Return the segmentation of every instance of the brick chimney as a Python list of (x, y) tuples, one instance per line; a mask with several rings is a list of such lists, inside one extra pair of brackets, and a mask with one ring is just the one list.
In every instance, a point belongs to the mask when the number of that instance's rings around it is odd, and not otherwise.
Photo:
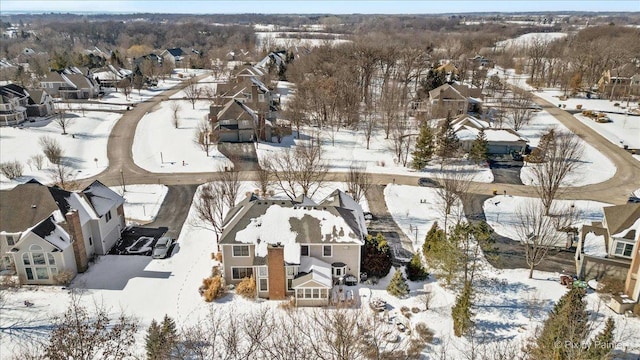
[(221, 110), (223, 106), (216, 104), (211, 104), (210, 106), (209, 119), (212, 126), (214, 126), (218, 121), (218, 115)]
[(260, 140), (264, 141), (268, 140), (266, 138), (266, 127), (265, 116), (262, 112), (258, 114), (258, 135)]
[(252, 84), (251, 88), (252, 100), (252, 104), (254, 107), (255, 110), (256, 108), (257, 110), (259, 101), (258, 100), (258, 86), (254, 84)]
[(268, 280), (269, 284), (269, 300), (283, 300), (286, 296), (286, 282), (284, 258), (284, 246), (277, 244), (279, 245), (269, 245), (267, 251)]
[(88, 267), (88, 261), (84, 237), (83, 237), (81, 225), (78, 212), (75, 208), (66, 213), (65, 216), (67, 222), (69, 233), (72, 239), (72, 246), (76, 262), (77, 269), (79, 273), (85, 272)]

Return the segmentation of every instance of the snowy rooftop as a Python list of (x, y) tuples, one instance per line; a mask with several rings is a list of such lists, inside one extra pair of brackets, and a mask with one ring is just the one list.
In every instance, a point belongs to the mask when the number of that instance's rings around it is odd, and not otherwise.
[(604, 236), (602, 235), (597, 235), (593, 232), (590, 232), (585, 235), (583, 247), (583, 252), (587, 255), (598, 257), (605, 257), (607, 254)]

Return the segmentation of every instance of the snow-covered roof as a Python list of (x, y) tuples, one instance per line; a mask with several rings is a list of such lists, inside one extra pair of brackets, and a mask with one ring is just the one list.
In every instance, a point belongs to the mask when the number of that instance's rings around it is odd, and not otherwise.
[(63, 250), (71, 244), (71, 240), (69, 236), (65, 230), (56, 223), (57, 222), (53, 215), (52, 215), (29, 230), (31, 232), (48, 242), (59, 250)]
[(101, 217), (114, 207), (124, 204), (124, 198), (97, 180), (82, 191), (86, 195), (94, 210), (97, 216)]
[(607, 254), (604, 235), (597, 235), (593, 232), (590, 232), (585, 235), (584, 239), (583, 250), (586, 255), (598, 257), (605, 257)]
[(329, 288), (332, 287), (331, 265), (319, 259), (312, 257), (302, 257), (298, 273), (307, 273), (293, 280), (292, 287), (298, 287), (310, 281), (314, 281)]

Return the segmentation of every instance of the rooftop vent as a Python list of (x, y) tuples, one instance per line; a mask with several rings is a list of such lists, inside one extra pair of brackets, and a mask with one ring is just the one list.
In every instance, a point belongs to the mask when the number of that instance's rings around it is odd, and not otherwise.
[(33, 209), (37, 208), (37, 205), (36, 204), (32, 204), (31, 207)]

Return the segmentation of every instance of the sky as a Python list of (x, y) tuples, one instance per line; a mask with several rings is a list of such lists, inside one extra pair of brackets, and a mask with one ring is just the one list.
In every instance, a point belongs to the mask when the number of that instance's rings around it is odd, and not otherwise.
[(275, 1), (268, 0), (256, 1), (243, 0), (229, 1), (182, 1), (134, 0), (130, 1), (110, 0), (95, 1), (91, 0), (50, 0), (46, 1), (22, 0), (0, 0), (0, 13), (12, 11), (49, 12), (106, 12), (133, 13), (137, 12), (160, 13), (225, 14), (234, 13), (295, 13), (304, 14), (319, 13), (342, 14), (358, 13), (375, 14), (417, 14), (442, 13), (487, 12), (566, 11), (640, 11), (640, 0), (594, 1), (589, 0), (583, 1), (574, 0), (568, 1), (481, 1), (403, 1), (307, 1), (303, 0)]

